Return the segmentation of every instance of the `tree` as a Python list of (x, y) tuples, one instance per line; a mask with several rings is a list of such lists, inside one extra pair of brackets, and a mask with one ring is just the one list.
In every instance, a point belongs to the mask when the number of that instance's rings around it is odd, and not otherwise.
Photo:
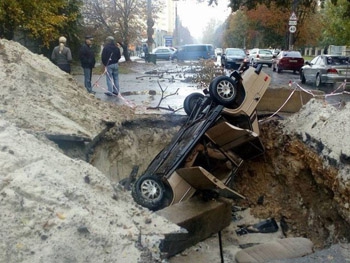
[(223, 43), (223, 47), (225, 48), (230, 47), (245, 48), (248, 41), (249, 36), (248, 25), (249, 27), (248, 20), (246, 14), (247, 13), (242, 10), (240, 10), (229, 16), (226, 23), (226, 28), (223, 39), (224, 39)]
[[(141, 39), (147, 37), (146, 29), (147, 27), (147, 20), (149, 23), (149, 15), (147, 11), (147, 5), (148, 1), (128, 0), (84, 0), (85, 4), (83, 14), (84, 18), (84, 24), (89, 28), (93, 29), (94, 35), (101, 40), (107, 35), (113, 36), (122, 44), (126, 61), (130, 61), (130, 57), (128, 51), (129, 45), (134, 42), (141, 42)], [(155, 18), (161, 7), (160, 0), (152, 0), (151, 9), (151, 14), (153, 19)]]
[(321, 44), (325, 46), (332, 44), (335, 45), (350, 45), (350, 19), (345, 17), (348, 17), (347, 13), (350, 8), (350, 2), (346, 0), (338, 0), (336, 6), (328, 2), (326, 3), (324, 12), (323, 13), (323, 18), (324, 24), (323, 22), (322, 40)]
[(79, 16), (79, 9), (81, 2), (80, 0), (58, 0), (54, 1), (40, 0), (32, 1), (34, 0), (2, 0), (0, 3), (0, 36), (10, 40), (13, 39), (15, 32), (22, 31), (29, 34), (34, 39), (41, 40), (44, 45), (48, 47), (50, 42), (54, 39), (58, 39), (61, 31), (65, 28), (71, 28), (72, 24), (75, 24)]
[[(311, 7), (315, 10), (319, 7), (324, 8), (326, 4), (330, 4), (336, 6), (341, 2), (344, 2), (341, 0), (292, 0), (294, 1), (288, 0), (229, 0), (229, 5), (233, 12), (234, 12), (242, 8), (246, 8), (249, 10), (256, 8), (257, 5), (261, 4), (265, 4), (269, 8), (271, 4), (275, 4), (278, 7), (290, 7), (294, 9), (298, 6), (302, 6), (302, 8), (310, 9)], [(350, 6), (348, 6), (343, 14), (343, 18), (350, 18)], [(348, 3), (350, 0), (347, 0)]]
[(207, 24), (203, 32), (202, 42), (205, 43), (214, 43), (215, 41), (215, 31), (217, 27), (218, 29), (218, 21), (215, 19), (211, 19)]

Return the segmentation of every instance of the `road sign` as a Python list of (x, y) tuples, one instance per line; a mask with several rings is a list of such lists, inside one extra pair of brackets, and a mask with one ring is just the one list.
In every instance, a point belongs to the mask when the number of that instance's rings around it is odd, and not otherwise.
[(295, 20), (290, 20), (289, 23), (290, 26), (296, 26), (297, 25), (297, 21)]
[(289, 29), (290, 34), (291, 33), (295, 33), (296, 31), (296, 26), (290, 26)]
[(296, 21), (297, 19), (297, 17), (295, 13), (293, 11), (289, 19), (290, 20)]

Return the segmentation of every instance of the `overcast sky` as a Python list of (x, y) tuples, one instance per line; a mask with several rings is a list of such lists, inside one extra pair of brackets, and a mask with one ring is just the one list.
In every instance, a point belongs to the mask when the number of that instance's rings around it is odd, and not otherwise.
[(203, 30), (211, 19), (214, 18), (219, 21), (224, 22), (230, 13), (232, 11), (227, 6), (230, 1), (220, 0), (218, 6), (208, 6), (207, 2), (201, 3), (199, 4), (195, 1), (177, 1), (178, 7), (178, 14), (182, 22), (183, 26), (188, 28), (190, 31), (192, 36), (196, 38), (201, 38)]

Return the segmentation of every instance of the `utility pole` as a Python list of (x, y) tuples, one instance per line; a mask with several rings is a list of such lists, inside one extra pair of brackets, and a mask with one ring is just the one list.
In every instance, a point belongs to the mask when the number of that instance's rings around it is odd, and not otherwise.
[(149, 53), (152, 49), (152, 45), (154, 41), (152, 36), (153, 36), (154, 31), (153, 27), (154, 25), (154, 21), (152, 18), (152, 0), (147, 0), (147, 42)]
[(292, 9), (292, 13), (289, 19), (289, 50), (293, 50), (294, 48), (293, 43), (294, 45), (294, 33), (296, 32), (297, 18), (296, 14), (295, 13), (296, 7), (298, 3), (299, 0), (293, 0)]

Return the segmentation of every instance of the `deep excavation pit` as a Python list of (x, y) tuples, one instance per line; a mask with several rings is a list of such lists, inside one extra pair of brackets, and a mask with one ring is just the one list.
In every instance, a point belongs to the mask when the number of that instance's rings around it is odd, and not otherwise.
[[(297, 136), (285, 135), (278, 119), (260, 123), (261, 137), (265, 146), (265, 154), (253, 160), (245, 162), (238, 172), (234, 179), (233, 189), (247, 197), (245, 201), (235, 201), (235, 205), (245, 208), (251, 208), (251, 212), (255, 217), (263, 219), (274, 217), (278, 222), (283, 216), (289, 225), (288, 237), (306, 237), (312, 240), (316, 248), (323, 248), (342, 241), (350, 241), (350, 222), (346, 220), (346, 215), (339, 204), (344, 203), (350, 194), (348, 189), (342, 189), (334, 183), (337, 172), (336, 165), (333, 160), (323, 160), (318, 153), (323, 147), (320, 143), (312, 141), (306, 146)], [(79, 143), (69, 149), (65, 146), (64, 150), (68, 155), (87, 159), (92, 164), (108, 176), (115, 184), (130, 176), (136, 167), (137, 175), (141, 175), (151, 161), (157, 154), (170, 140), (187, 118), (177, 115), (160, 115), (156, 117), (154, 115), (125, 122), (121, 126), (108, 128), (93, 142), (87, 147), (89, 152), (83, 155), (85, 144)]]

